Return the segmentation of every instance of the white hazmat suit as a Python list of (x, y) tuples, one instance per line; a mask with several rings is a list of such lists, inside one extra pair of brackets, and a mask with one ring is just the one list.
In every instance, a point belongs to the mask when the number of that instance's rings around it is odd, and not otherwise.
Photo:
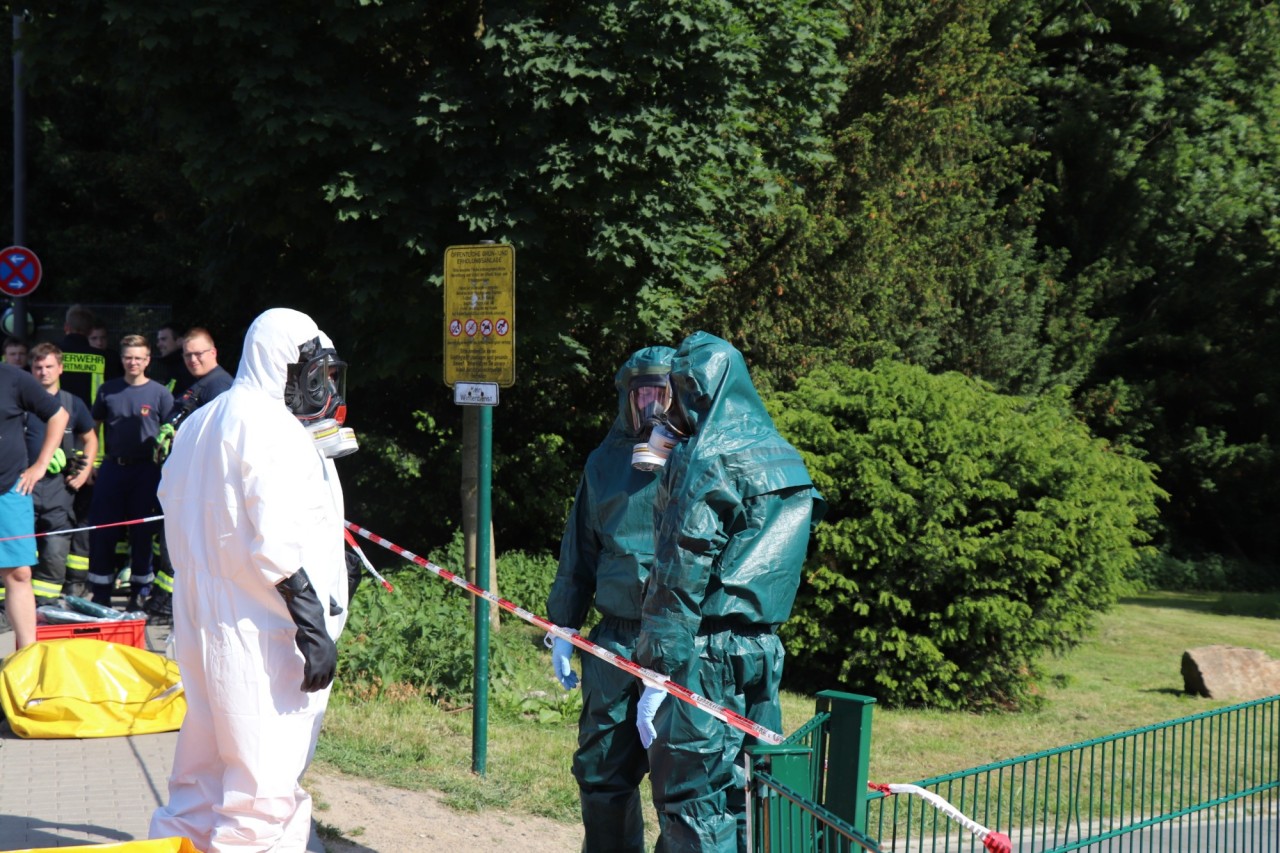
[(153, 814), (150, 837), (188, 837), (201, 851), (305, 851), (310, 831), (311, 801), (298, 782), (312, 756), (330, 691), (303, 692), (304, 657), (295, 643), (296, 625), (277, 585), (303, 569), (324, 608), (324, 627), (335, 642), (345, 625), (348, 594), (344, 556), (342, 491), (333, 462), (317, 452), (312, 437), (283, 402), (288, 366), (299, 359), (300, 345), (323, 334), (307, 315), (288, 309), (270, 309), (257, 318), (249, 330), (233, 387), (192, 414), (177, 434), (158, 489), (171, 558), (178, 571), (172, 600), (176, 653), (189, 706), (177, 743), (167, 803)]

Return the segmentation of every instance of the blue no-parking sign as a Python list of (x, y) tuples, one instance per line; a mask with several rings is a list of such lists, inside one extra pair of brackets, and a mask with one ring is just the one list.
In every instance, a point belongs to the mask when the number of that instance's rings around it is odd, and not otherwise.
[(39, 259), (30, 249), (20, 246), (11, 246), (0, 252), (0, 292), (9, 297), (20, 297), (30, 295), (37, 287), (42, 277), (42, 269)]

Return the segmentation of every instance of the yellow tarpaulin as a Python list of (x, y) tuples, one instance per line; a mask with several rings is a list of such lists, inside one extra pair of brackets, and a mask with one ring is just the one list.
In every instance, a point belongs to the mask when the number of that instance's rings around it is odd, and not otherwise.
[(163, 839), (94, 845), (52, 848), (30, 848), (14, 852), (16, 853), (200, 853), (187, 838), (168, 838)]
[(25, 738), (83, 738), (134, 735), (178, 730), (185, 714), (186, 703), (176, 663), (152, 652), (126, 645), (76, 637), (38, 642), (6, 657), (0, 670), (0, 705), (14, 733)]

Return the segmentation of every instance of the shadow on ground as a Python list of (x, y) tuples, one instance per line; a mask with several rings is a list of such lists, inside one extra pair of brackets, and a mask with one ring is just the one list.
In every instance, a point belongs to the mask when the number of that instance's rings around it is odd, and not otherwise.
[(1280, 593), (1204, 592), (1154, 592), (1120, 598), (1121, 604), (1197, 612), (1214, 615), (1280, 619)]

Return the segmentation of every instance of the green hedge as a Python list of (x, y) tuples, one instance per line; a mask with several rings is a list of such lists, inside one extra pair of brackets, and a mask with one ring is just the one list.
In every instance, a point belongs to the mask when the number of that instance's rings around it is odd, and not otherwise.
[(793, 617), (782, 630), (789, 651), (788, 682), (799, 689), (840, 688), (873, 695), (887, 704), (975, 709), (1024, 707), (1035, 702), (1036, 661), (1047, 651), (1064, 650), (1082, 638), (1094, 615), (1115, 601), (1144, 547), (1161, 496), (1150, 467), (1091, 436), (1072, 414), (1065, 392), (1032, 399), (1004, 396), (958, 374), (935, 376), (917, 368), (886, 360), (869, 371), (838, 367), (814, 373), (771, 403), (779, 429), (804, 453), (811, 472), (831, 508), (820, 526)]

